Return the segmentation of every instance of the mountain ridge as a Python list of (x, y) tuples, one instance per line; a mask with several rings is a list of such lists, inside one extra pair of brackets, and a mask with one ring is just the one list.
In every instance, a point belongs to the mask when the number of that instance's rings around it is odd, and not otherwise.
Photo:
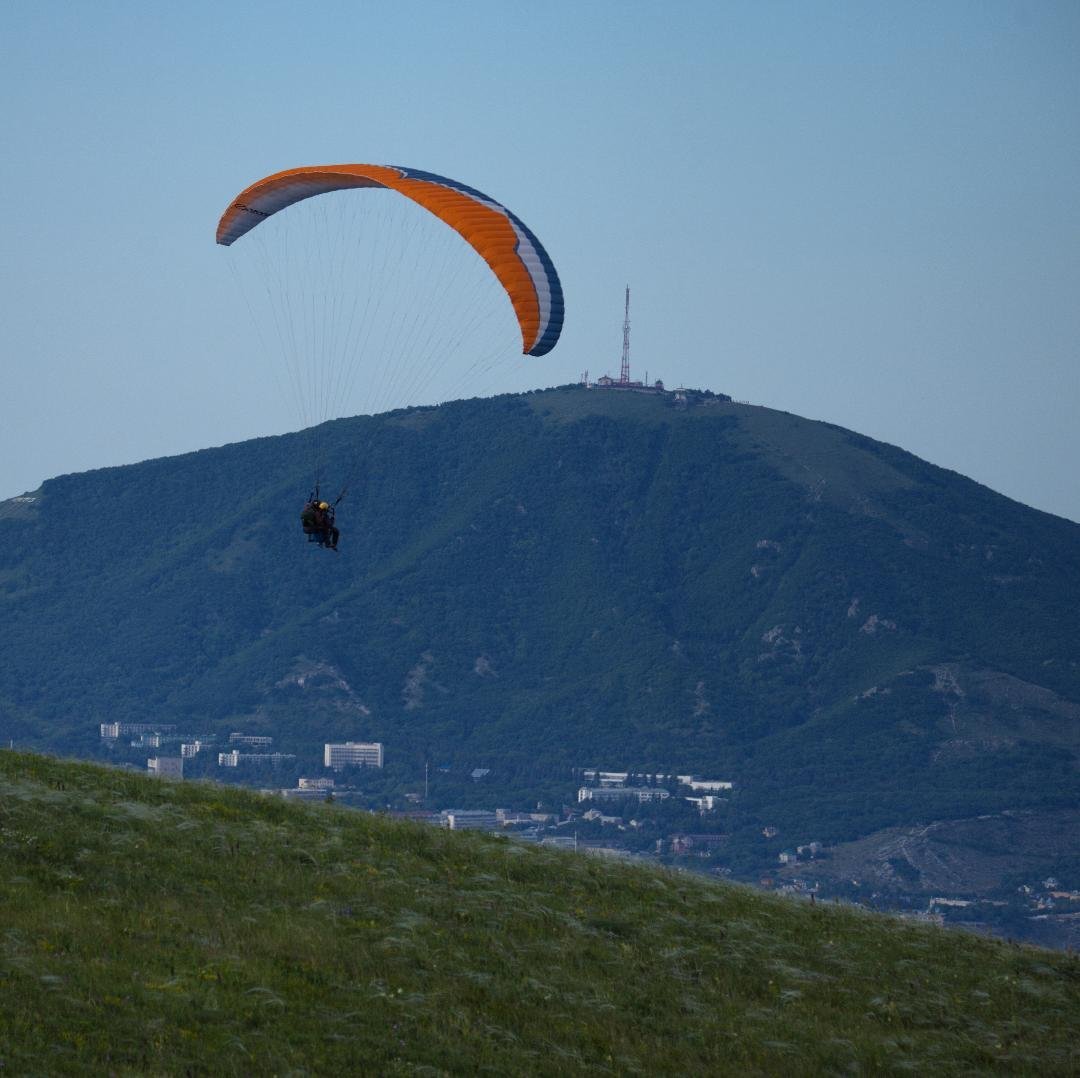
[[(1056, 811), (1080, 799), (1080, 628), (1080, 525), (1018, 504), (965, 478), (843, 428), (703, 393), (664, 397), (567, 387), (339, 421), (321, 429), (333, 473), (350, 484), (341, 508), (342, 552), (333, 556), (303, 542), (295, 518), (308, 487), (303, 432), (49, 481), (27, 501), (0, 504), (0, 613), (6, 626), (0, 685), (0, 735), (30, 747), (98, 756), (97, 722), (153, 720), (220, 733), (242, 728), (269, 735), (312, 768), (326, 739), (376, 739), (387, 744), (386, 780), (371, 795), (397, 801), (429, 764), (492, 769), (491, 785), (470, 791), (479, 801), (572, 798), (575, 767), (694, 772), (732, 779), (736, 788), (716, 825), (732, 833), (731, 870), (756, 876), (791, 833), (832, 843), (851, 842), (886, 828), (1007, 811)], [(302, 686), (294, 679), (305, 663), (333, 673)], [(760, 837), (766, 823), (781, 828), (777, 842)]]

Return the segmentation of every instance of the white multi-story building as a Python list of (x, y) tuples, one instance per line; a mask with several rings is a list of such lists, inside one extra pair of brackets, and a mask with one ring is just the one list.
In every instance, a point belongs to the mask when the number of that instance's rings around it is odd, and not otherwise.
[(634, 797), (641, 803), (667, 800), (671, 795), (668, 790), (658, 787), (642, 787), (608, 786), (606, 787), (581, 787), (578, 792), (578, 802), (590, 801), (617, 800)]
[(325, 743), (324, 748), (324, 767), (338, 770), (348, 766), (383, 767), (383, 743), (350, 742), (341, 743)]
[(234, 749), (229, 753), (218, 753), (218, 765), (226, 767), (237, 767), (243, 764), (270, 764), (275, 766), (296, 759), (295, 754), (272, 753), (266, 754), (246, 754)]
[(592, 768), (582, 770), (582, 776), (585, 781), (595, 783), (600, 786), (624, 786), (630, 782), (648, 782), (657, 785), (669, 785), (676, 784), (691, 785), (694, 780), (692, 775), (675, 775), (659, 772), (604, 771)]
[(101, 723), (99, 727), (101, 739), (114, 739), (124, 736), (138, 736), (155, 733), (173, 733), (177, 727), (173, 724), (139, 723), (128, 723), (114, 722), (112, 723)]

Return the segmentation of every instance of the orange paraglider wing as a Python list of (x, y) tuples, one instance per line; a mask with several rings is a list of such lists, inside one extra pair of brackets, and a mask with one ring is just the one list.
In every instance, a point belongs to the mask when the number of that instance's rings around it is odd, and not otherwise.
[(324, 193), (356, 188), (385, 188), (398, 192), (429, 211), (461, 235), (486, 262), (508, 294), (520, 326), (524, 353), (538, 357), (552, 351), (560, 335), (564, 314), (562, 290), (554, 265), (537, 238), (514, 213), (482, 193), (451, 179), (413, 169), (395, 166), (344, 164), (291, 169), (265, 177), (242, 191), (222, 215), (217, 228), (217, 243), (228, 246), (274, 214), (302, 200)]

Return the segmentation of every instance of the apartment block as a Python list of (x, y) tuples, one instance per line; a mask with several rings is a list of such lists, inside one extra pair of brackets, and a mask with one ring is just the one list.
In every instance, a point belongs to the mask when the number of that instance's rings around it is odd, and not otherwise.
[(350, 742), (341, 743), (325, 743), (324, 748), (324, 766), (337, 770), (350, 766), (382, 767), (384, 745), (380, 743)]

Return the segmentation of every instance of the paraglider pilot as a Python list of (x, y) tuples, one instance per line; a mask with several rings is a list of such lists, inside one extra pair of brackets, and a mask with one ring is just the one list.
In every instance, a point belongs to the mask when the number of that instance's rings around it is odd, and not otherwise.
[(301, 518), (304, 534), (316, 536), (319, 545), (337, 551), (340, 532), (335, 525), (335, 510), (327, 502), (312, 499), (304, 507), (301, 514)]

